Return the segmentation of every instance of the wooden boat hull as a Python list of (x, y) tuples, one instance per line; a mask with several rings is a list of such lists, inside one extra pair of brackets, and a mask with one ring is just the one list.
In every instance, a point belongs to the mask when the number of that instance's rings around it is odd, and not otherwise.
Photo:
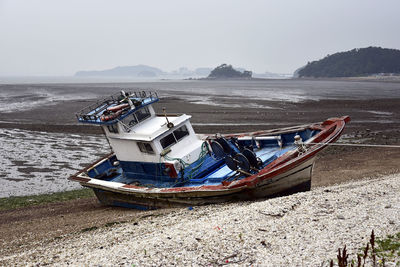
[[(350, 119), (346, 115), (345, 117), (329, 119), (322, 123), (253, 133), (251, 135), (259, 135), (293, 132), (306, 128), (311, 129), (318, 129), (320, 132), (308, 141), (313, 143), (304, 154), (294, 149), (276, 159), (258, 173), (237, 181), (223, 182), (217, 185), (207, 185), (187, 187), (154, 188), (107, 181), (87, 177), (87, 170), (110, 158), (112, 154), (106, 157), (74, 175), (70, 179), (81, 183), (81, 185), (93, 189), (100, 202), (109, 205), (140, 209), (150, 209), (166, 207), (184, 207), (214, 203), (270, 197), (292, 193), (310, 190), (312, 173), (316, 154), (327, 147), (328, 143), (333, 142), (339, 138), (344, 129), (345, 125)], [(228, 136), (241, 136), (244, 134), (226, 135)]]

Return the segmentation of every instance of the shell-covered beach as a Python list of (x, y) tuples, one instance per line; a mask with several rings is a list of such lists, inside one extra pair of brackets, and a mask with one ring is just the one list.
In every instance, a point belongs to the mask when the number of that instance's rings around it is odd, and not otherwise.
[(379, 237), (400, 232), (400, 175), (391, 175), (377, 179), (363, 180), (330, 187), (318, 188), (308, 192), (256, 202), (246, 202), (159, 211), (151, 211), (133, 215), (129, 213), (120, 216), (113, 221), (98, 227), (87, 228), (71, 233), (60, 233), (56, 238), (39, 240), (28, 245), (23, 239), (14, 241), (21, 244), (18, 249), (10, 251), (5, 250), (0, 258), (0, 263), (5, 266), (16, 265), (52, 265), (63, 266), (67, 265), (126, 266), (163, 266), (167, 265), (188, 266), (217, 266), (230, 264), (244, 266), (329, 266), (330, 259), (335, 259), (338, 248), (346, 245), (350, 254), (360, 253), (360, 247), (367, 243), (372, 229)]

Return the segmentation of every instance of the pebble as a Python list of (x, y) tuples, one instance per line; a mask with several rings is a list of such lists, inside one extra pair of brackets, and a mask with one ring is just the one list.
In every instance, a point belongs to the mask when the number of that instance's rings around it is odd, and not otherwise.
[(337, 218), (343, 220), (346, 218), (342, 215), (337, 215)]

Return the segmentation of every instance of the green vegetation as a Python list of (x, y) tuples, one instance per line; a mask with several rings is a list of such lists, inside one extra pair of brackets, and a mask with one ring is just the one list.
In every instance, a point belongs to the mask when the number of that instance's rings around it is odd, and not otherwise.
[(90, 198), (95, 196), (91, 189), (78, 189), (80, 190), (75, 190), (55, 193), (38, 195), (26, 196), (20, 196), (14, 197), (0, 198), (0, 210), (7, 210), (43, 204), (58, 202), (66, 201), (76, 199)]
[(232, 65), (223, 64), (219, 66), (212, 70), (208, 77), (209, 78), (251, 78), (252, 76), (252, 72), (250, 71), (246, 71), (246, 70), (242, 72), (235, 70), (232, 66)]
[[(400, 232), (394, 235), (389, 235), (388, 237), (381, 239), (375, 239), (374, 231), (372, 231), (370, 239), (366, 246), (367, 247), (362, 248), (360, 253), (357, 256), (357, 260), (353, 259), (350, 260), (346, 250), (346, 246), (344, 246), (343, 250), (338, 250), (337, 261), (338, 267), (353, 267), (357, 266), (358, 267), (365, 266), (366, 262), (370, 264), (367, 266), (386, 266), (385, 263), (390, 262), (396, 264), (396, 266), (400, 266)], [(335, 266), (332, 259), (329, 266)]]
[(387, 260), (392, 260), (396, 258), (400, 258), (400, 232), (394, 235), (389, 235), (387, 238), (383, 239), (379, 239), (376, 241), (377, 245), (376, 252), (378, 257), (384, 258)]
[(377, 47), (369, 47), (367, 48), (354, 49), (350, 51), (336, 53), (332, 55), (329, 55), (322, 59), (317, 61), (310, 62), (304, 67), (298, 71), (298, 77), (348, 77), (367, 76), (375, 74), (400, 74), (400, 50), (392, 49), (388, 49)]

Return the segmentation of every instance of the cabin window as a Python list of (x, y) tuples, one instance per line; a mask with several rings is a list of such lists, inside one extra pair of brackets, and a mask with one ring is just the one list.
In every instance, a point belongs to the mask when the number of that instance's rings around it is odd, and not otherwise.
[(187, 128), (184, 124), (183, 126), (179, 128), (173, 132), (178, 142), (180, 140), (184, 137), (188, 135), (189, 135)]
[(173, 135), (173, 133), (170, 134), (166, 136), (161, 139), (160, 138), (160, 143), (164, 150), (167, 146), (168, 147), (176, 143), (176, 141)]
[(127, 126), (132, 127), (138, 123), (138, 120), (136, 118), (134, 114), (129, 115), (126, 119), (125, 117), (124, 122)]
[(137, 144), (141, 152), (150, 154), (154, 154), (154, 151), (150, 143), (144, 142), (137, 142)]
[(112, 125), (107, 125), (108, 130), (110, 133), (114, 133), (118, 134), (118, 128), (117, 124), (110, 124)]
[(160, 143), (163, 148), (164, 149), (170, 146), (171, 146), (179, 141), (184, 137), (188, 135), (189, 135), (189, 133), (186, 126), (185, 125), (181, 127), (180, 127), (170, 134), (160, 139)]
[(150, 112), (147, 106), (145, 107), (144, 107), (135, 112), (136, 117), (139, 122), (140, 122), (151, 116)]
[(140, 122), (151, 116), (150, 112), (148, 107), (143, 107), (134, 113), (126, 117), (123, 121), (125, 127), (127, 132), (129, 132), (131, 128)]

